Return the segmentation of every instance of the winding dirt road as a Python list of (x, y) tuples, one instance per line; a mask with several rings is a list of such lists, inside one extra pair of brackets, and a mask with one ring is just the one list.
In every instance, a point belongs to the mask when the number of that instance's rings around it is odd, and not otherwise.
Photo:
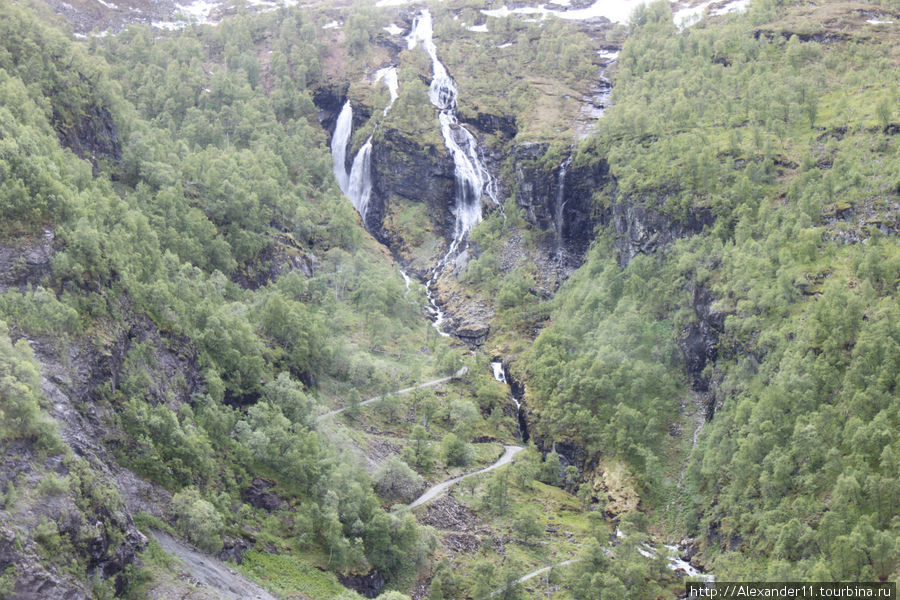
[[(417, 389), (433, 386), (462, 377), (469, 370), (465, 366), (452, 375), (427, 382), (418, 385), (404, 388), (391, 393), (398, 395), (404, 394)], [(322, 414), (316, 420), (321, 421), (345, 411), (347, 407), (332, 410)], [(381, 400), (382, 396), (375, 396), (359, 403), (359, 406), (364, 406), (375, 402)]]
[(417, 507), (437, 497), (447, 489), (456, 483), (466, 478), (490, 471), (511, 462), (512, 458), (524, 448), (517, 446), (512, 446), (506, 445), (504, 453), (497, 461), (489, 466), (479, 470), (453, 478), (437, 484), (428, 489), (417, 499), (407, 506), (398, 510), (405, 510)]

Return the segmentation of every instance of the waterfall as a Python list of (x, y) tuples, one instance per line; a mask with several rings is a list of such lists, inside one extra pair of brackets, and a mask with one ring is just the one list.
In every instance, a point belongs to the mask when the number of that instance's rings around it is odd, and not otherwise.
[(347, 149), (352, 129), (352, 108), (349, 100), (347, 100), (342, 108), (337, 120), (331, 142), (331, 150), (334, 162), (333, 170), (340, 189), (346, 195), (348, 195), (349, 183), (349, 175), (347, 171), (346, 164)]
[(510, 389), (510, 398), (514, 404), (516, 409), (516, 419), (519, 437), (524, 442), (528, 442), (528, 434), (527, 425), (525, 421), (525, 416), (522, 411), (522, 402), (516, 397), (514, 389), (507, 376), (504, 368), (502, 362), (492, 360), (491, 365), (493, 375), (496, 380), (508, 385)]
[(470, 232), (482, 219), (481, 205), (482, 197), (486, 194), (499, 206), (492, 180), (479, 152), (477, 140), (466, 128), (459, 124), (456, 112), (457, 108), (458, 89), (455, 82), (439, 59), (433, 39), (433, 27), (432, 18), (428, 9), (423, 9), (415, 19), (407, 40), (408, 49), (412, 50), (420, 44), (431, 59), (433, 75), (429, 90), (429, 100), (439, 111), (439, 121), (444, 142), (454, 162), (455, 189), (453, 238), (448, 251), (435, 268), (426, 287), (431, 305), (430, 310), (435, 317), (434, 324), (440, 334), (445, 335), (441, 328), (443, 313), (436, 303), (432, 291), (435, 283), (449, 261), (458, 251)]
[[(371, 165), (372, 137), (371, 135), (357, 152), (348, 173), (346, 166), (347, 147), (352, 131), (352, 107), (348, 99), (340, 112), (332, 139), (331, 148), (334, 163), (333, 169), (341, 191), (349, 198), (365, 224), (366, 215), (372, 188)], [(377, 70), (375, 77), (376, 82), (383, 79), (390, 93), (389, 103), (382, 113), (385, 117), (399, 94), (399, 85), (397, 67), (390, 66)]]
[(389, 66), (378, 70), (375, 75), (375, 81), (377, 82), (383, 80), (388, 88), (390, 96), (389, 103), (383, 111), (383, 116), (387, 115), (393, 104), (399, 95), (399, 84), (397, 67), (393, 66)]
[(466, 128), (460, 125), (456, 114), (458, 90), (455, 82), (439, 59), (433, 39), (433, 27), (432, 18), (428, 9), (423, 9), (414, 21), (412, 29), (407, 38), (408, 49), (413, 49), (420, 43), (432, 60), (433, 77), (429, 90), (429, 100), (440, 111), (439, 120), (445, 144), (454, 161), (456, 186), (454, 213), (455, 219), (452, 250), (456, 251), (463, 239), (481, 220), (481, 197), (486, 193), (495, 201), (491, 178), (480, 156), (476, 139)]
[(371, 171), (371, 162), (372, 136), (370, 136), (359, 150), (354, 158), (349, 176), (348, 190), (346, 194), (350, 199), (365, 223), (365, 219), (372, 188)]
[(557, 255), (561, 255), (564, 224), (565, 192), (565, 179), (568, 168), (572, 161), (572, 156), (570, 156), (560, 164), (558, 173), (557, 190), (557, 195), (555, 209), (555, 221), (556, 235)]

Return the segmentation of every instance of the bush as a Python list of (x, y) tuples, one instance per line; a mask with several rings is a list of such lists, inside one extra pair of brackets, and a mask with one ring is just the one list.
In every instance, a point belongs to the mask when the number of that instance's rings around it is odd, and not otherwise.
[(411, 502), (415, 497), (424, 484), (423, 478), (412, 470), (403, 460), (395, 456), (388, 459), (378, 467), (374, 475), (374, 483), (376, 491), (384, 498), (393, 501)]
[(199, 492), (193, 488), (188, 488), (173, 496), (172, 508), (176, 515), (176, 523), (179, 530), (187, 539), (201, 549), (211, 553), (219, 552), (223, 546), (221, 535), (224, 525), (222, 518), (211, 503), (201, 498)]
[(450, 466), (465, 466), (471, 463), (472, 459), (472, 453), (470, 445), (452, 433), (448, 433), (445, 437), (442, 443), (442, 449), (445, 461)]

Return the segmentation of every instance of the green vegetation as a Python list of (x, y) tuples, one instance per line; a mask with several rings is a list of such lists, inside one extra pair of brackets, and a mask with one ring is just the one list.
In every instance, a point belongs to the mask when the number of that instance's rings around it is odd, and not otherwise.
[[(618, 186), (600, 201), (637, 204), (676, 220), (707, 210), (715, 222), (701, 234), (674, 243), (664, 252), (638, 256), (623, 269), (617, 262), (613, 231), (601, 231), (581, 269), (563, 286), (553, 305), (552, 325), (540, 334), (529, 357), (529, 403), (539, 431), (554, 438), (570, 437), (594, 454), (613, 454), (626, 461), (640, 488), (644, 509), (658, 517), (665, 500), (684, 504), (664, 527), (685, 527), (701, 538), (705, 558), (719, 579), (854, 580), (897, 578), (899, 550), (895, 502), (898, 413), (898, 291), (900, 251), (894, 232), (900, 168), (895, 140), (886, 126), (896, 117), (881, 99), (896, 95), (896, 44), (877, 44), (878, 37), (826, 45), (793, 36), (795, 6), (757, 1), (747, 14), (677, 32), (667, 5), (655, 4), (636, 13), (628, 41), (620, 54), (614, 106), (579, 152), (578, 161), (607, 159)], [(666, 433), (683, 404), (692, 402), (678, 343), (704, 315), (696, 303), (697, 292), (712, 293), (710, 312), (721, 317), (717, 357), (697, 376), (711, 385), (704, 398), (717, 409), (692, 455), (684, 488), (676, 488), (681, 457), (668, 451), (676, 442)], [(822, 9), (856, 20), (848, 5), (826, 3)], [(754, 35), (754, 30), (774, 30), (776, 35)]]
[[(681, 239), (627, 261), (614, 223), (600, 227), (581, 268), (551, 298), (561, 275), (537, 265), (549, 234), (530, 224), (513, 196), (489, 214), (470, 236), (471, 260), (458, 279), (439, 283), (494, 310), (489, 352), (502, 351), (527, 389), (528, 422), (542, 442), (569, 442), (585, 453), (582, 465), (529, 445), (510, 466), (460, 481), (449, 501), (454, 517), (475, 522), (464, 537), (418, 524), (427, 509), (389, 512), (431, 484), (490, 465), (516, 435), (517, 423), (504, 414), (509, 391), (487, 371), (488, 353), (456, 347), (425, 322), (421, 290), (407, 290), (387, 253), (361, 228), (358, 216), (333, 183), (331, 160), (312, 99), (315, 88), (352, 80), (348, 93), (373, 115), (354, 131), (354, 146), (374, 131), (377, 144), (405, 136), (436, 157), (446, 152), (427, 93), (431, 64), (421, 49), (390, 55), (382, 29), (388, 14), (370, 6), (350, 8), (340, 32), (322, 29), (322, 8), (308, 7), (229, 17), (218, 26), (164, 33), (135, 25), (119, 34), (74, 44), (26, 2), (0, 6), (0, 237), (14, 254), (0, 293), (0, 448), (30, 465), (4, 468), (0, 521), (26, 557), (106, 598), (114, 588), (86, 558), (99, 538), (115, 556), (130, 525), (122, 499), (90, 451), (70, 453), (48, 414), (73, 409), (106, 437), (98, 441), (122, 464), (172, 494), (165, 520), (138, 514), (138, 527), (166, 529), (213, 553), (232, 537), (255, 540), (238, 569), (279, 595), (350, 599), (337, 576), (378, 571), (389, 578), (385, 600), (398, 600), (430, 576), (429, 598), (523, 597), (537, 586), (561, 585), (560, 597), (643, 599), (669, 596), (680, 586), (658, 553), (647, 558), (647, 546), (685, 531), (697, 537), (703, 562), (719, 579), (897, 580), (900, 561), (900, 344), (897, 115), (898, 47), (884, 28), (865, 29), (859, 5), (827, 0), (807, 7), (776, 0), (755, 0), (750, 12), (714, 18), (679, 32), (665, 2), (637, 9), (619, 58), (613, 106), (575, 153), (575, 166), (607, 161), (613, 184), (595, 191), (598, 206), (646, 216)], [(593, 71), (596, 40), (562, 20), (487, 19), (488, 34), (465, 29), (485, 18), (469, 1), (433, 8), (440, 56), (460, 84), (461, 118), (516, 116), (518, 136), (495, 133), (484, 139), (499, 153), (522, 141), (551, 142), (539, 168), (557, 168)], [(402, 239), (399, 253), (423, 271), (442, 245), (428, 205), (405, 200), (392, 203), (385, 225)], [(125, 573), (127, 597), (139, 598), (176, 579), (176, 566), (153, 541)], [(396, 58), (401, 94), (387, 117), (385, 87), (363, 77)], [(400, 395), (394, 391), (465, 367), (462, 379)], [(699, 330), (714, 350), (695, 369), (689, 337)], [(36, 267), (23, 255), (49, 238), (51, 257)], [(572, 560), (523, 586), (515, 583), (522, 573)], [(0, 596), (12, 593), (18, 570), (0, 572)], [(71, 506), (71, 520), (41, 512), (42, 504)], [(43, 405), (54, 385), (72, 404)], [(261, 482), (271, 503), (249, 499)], [(333, 419), (318, 418), (333, 406), (347, 409)], [(628, 537), (610, 545), (617, 524)], [(380, 463), (367, 473), (361, 454)]]

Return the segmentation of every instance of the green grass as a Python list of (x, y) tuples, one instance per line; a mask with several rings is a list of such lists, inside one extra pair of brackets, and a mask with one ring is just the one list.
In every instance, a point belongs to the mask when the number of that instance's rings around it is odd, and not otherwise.
[(313, 600), (331, 600), (340, 595), (349, 598), (360, 597), (341, 585), (334, 574), (318, 570), (293, 556), (268, 554), (257, 550), (251, 550), (244, 554), (242, 565), (236, 567), (238, 571), (284, 598), (300, 598), (307, 597)]

